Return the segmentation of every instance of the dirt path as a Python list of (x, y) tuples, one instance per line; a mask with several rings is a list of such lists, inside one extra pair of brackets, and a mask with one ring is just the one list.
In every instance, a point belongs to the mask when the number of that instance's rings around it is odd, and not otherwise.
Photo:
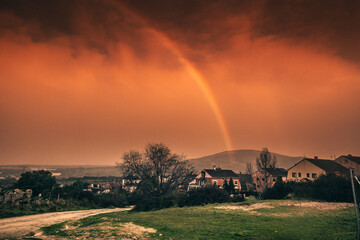
[(126, 211), (131, 208), (116, 208), (114, 209), (99, 209), (85, 210), (75, 211), (57, 212), (40, 214), (25, 216), (2, 219), (0, 219), (0, 239), (18, 238), (27, 234), (30, 232), (36, 232), (39, 228), (51, 225), (69, 220), (74, 220), (86, 217), (103, 213), (115, 212), (120, 211)]

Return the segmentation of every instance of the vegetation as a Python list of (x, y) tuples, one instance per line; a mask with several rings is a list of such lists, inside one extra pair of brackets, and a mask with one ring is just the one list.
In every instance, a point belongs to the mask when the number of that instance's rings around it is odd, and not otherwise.
[(258, 194), (261, 198), (264, 191), (272, 186), (273, 182), (272, 181), (272, 177), (268, 170), (276, 168), (277, 163), (277, 159), (275, 155), (272, 155), (269, 151), (265, 146), (259, 156), (256, 160), (257, 170), (261, 171), (262, 175), (263, 181), (257, 181), (256, 183), (259, 187), (257, 188)]
[(269, 152), (268, 148), (264, 147), (259, 156), (256, 160), (257, 169), (259, 170), (261, 169), (272, 168), (276, 168), (277, 163), (277, 159), (275, 155), (273, 155)]
[(180, 187), (186, 187), (190, 181), (191, 177), (194, 173), (194, 169), (188, 161), (184, 161), (182, 156), (172, 153), (170, 149), (165, 145), (161, 143), (157, 143), (153, 144), (148, 144), (145, 148), (145, 152), (141, 153), (137, 151), (132, 151), (125, 153), (122, 158), (124, 163), (118, 165), (119, 169), (123, 172), (124, 177), (138, 178), (140, 181), (134, 194), (133, 203), (136, 205), (135, 210), (145, 210), (158, 209), (171, 206), (173, 205), (171, 196), (177, 192)]
[(251, 162), (247, 162), (246, 165), (245, 173), (251, 175), (255, 172), (253, 170), (252, 163)]
[(1, 206), (0, 216), (0, 220), (2, 218), (6, 218), (20, 216), (36, 214), (42, 213), (68, 211), (85, 210), (93, 208), (95, 207), (91, 206), (87, 206), (89, 207), (84, 206), (80, 206), (76, 203), (74, 203), (70, 201), (60, 201), (62, 202), (52, 203), (45, 203), (45, 202), (39, 205), (17, 206), (7, 207), (9, 206)]
[(56, 181), (55, 177), (53, 177), (50, 171), (41, 170), (39, 171), (35, 171), (22, 173), (21, 176), (14, 186), (16, 188), (22, 189), (23, 190), (32, 189), (34, 195), (36, 196), (40, 194), (47, 196), (49, 196), (56, 185)]
[(311, 199), (332, 202), (352, 202), (353, 198), (350, 180), (344, 178), (333, 174), (327, 175), (322, 175), (317, 179), (313, 181), (301, 182), (287, 182), (285, 183), (280, 180), (278, 180), (272, 188), (266, 189), (262, 196), (265, 199), (282, 199), (291, 194), (296, 198), (303, 199)]
[(177, 196), (177, 200), (176, 205), (180, 207), (189, 206), (195, 206), (208, 204), (215, 203), (238, 202), (242, 201), (245, 199), (240, 195), (235, 195), (237, 196), (230, 195), (228, 191), (224, 190), (214, 187), (204, 187), (202, 188), (195, 189), (188, 191), (190, 192), (179, 194)]
[[(9, 186), (0, 192), (1, 199), (4, 199), (5, 195), (7, 195), (6, 203), (2, 202), (0, 206), (1, 210), (0, 214), (0, 218), (19, 216), (39, 213), (61, 211), (86, 209), (95, 208), (118, 207), (124, 207), (128, 205), (129, 194), (119, 186), (111, 188), (110, 192), (95, 192), (89, 189), (89, 183), (78, 180), (69, 185), (61, 186), (57, 183), (55, 177), (53, 177), (49, 171), (40, 170), (38, 171), (26, 172), (22, 174), (20, 179), (11, 186)], [(32, 189), (34, 193), (29, 195), (17, 190), (15, 191), (12, 189), (20, 189), (24, 191), (28, 189)]]
[[(310, 206), (311, 202), (282, 200), (260, 201), (248, 200), (242, 203), (222, 204), (215, 204), (203, 206), (178, 208), (170, 208), (157, 211), (141, 212), (122, 212), (98, 215), (79, 220), (43, 228), (45, 233), (69, 238), (106, 239), (113, 237), (118, 238), (142, 238), (132, 231), (136, 226), (142, 230), (143, 235), (151, 239), (354, 239), (356, 234), (356, 223), (353, 208), (346, 206), (329, 209), (325, 204), (323, 208)], [(254, 206), (261, 207), (250, 210)], [(301, 207), (307, 203), (307, 207)], [(241, 210), (245, 207), (249, 210)]]

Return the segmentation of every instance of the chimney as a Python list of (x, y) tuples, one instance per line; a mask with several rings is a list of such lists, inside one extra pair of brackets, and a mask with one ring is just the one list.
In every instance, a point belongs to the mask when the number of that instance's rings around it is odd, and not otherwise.
[(314, 156), (314, 159), (318, 159), (318, 156)]

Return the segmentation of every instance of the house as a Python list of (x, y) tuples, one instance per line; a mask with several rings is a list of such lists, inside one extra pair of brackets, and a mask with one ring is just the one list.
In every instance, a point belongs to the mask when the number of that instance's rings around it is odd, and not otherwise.
[(252, 174), (253, 186), (256, 192), (262, 192), (267, 188), (271, 188), (279, 178), (283, 181), (286, 181), (287, 176), (287, 172), (285, 169), (281, 168), (265, 168), (259, 170)]
[(319, 159), (316, 157), (314, 158), (305, 158), (300, 161), (290, 168), (288, 170), (288, 176), (287, 180), (294, 181), (309, 180), (313, 180), (317, 178), (321, 175), (331, 174), (335, 174), (339, 176), (348, 177), (348, 169), (345, 167), (339, 164), (334, 161), (325, 159)]
[(123, 178), (121, 184), (123, 189), (127, 190), (125, 191), (134, 192), (136, 189), (138, 184), (140, 183), (141, 179), (139, 177), (130, 175), (128, 176)]
[(252, 175), (250, 174), (240, 174), (242, 173), (238, 174), (238, 175), (240, 182), (240, 186), (241, 192), (252, 192), (254, 190), (253, 185)]
[(349, 154), (350, 155), (343, 155), (334, 160), (337, 163), (349, 169), (349, 168), (353, 168), (356, 176), (360, 176), (360, 157), (358, 156), (353, 156)]
[(241, 190), (240, 179), (239, 177), (236, 173), (231, 170), (224, 170), (215, 166), (214, 165), (213, 169), (204, 169), (196, 176), (195, 180), (195, 184), (194, 183), (193, 181), (192, 185), (192, 188), (194, 188), (194, 185), (197, 187), (212, 186), (216, 186), (220, 188), (223, 188), (223, 186), (226, 180), (228, 184), (231, 178), (232, 179), (234, 184), (235, 191), (238, 192)]

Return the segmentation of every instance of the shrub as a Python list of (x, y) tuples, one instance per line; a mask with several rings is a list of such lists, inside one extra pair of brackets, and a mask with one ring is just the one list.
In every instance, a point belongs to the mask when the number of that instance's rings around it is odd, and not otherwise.
[(286, 197), (292, 191), (288, 184), (285, 183), (281, 180), (283, 179), (278, 179), (272, 188), (268, 188), (263, 192), (262, 197), (265, 199), (282, 199)]
[(173, 206), (175, 201), (174, 195), (162, 195), (156, 192), (151, 193), (153, 194), (146, 195), (142, 195), (134, 196), (133, 199), (134, 203), (135, 201), (135, 206), (134, 210), (137, 211), (143, 211), (156, 210)]
[(298, 182), (290, 182), (284, 183), (281, 181), (277, 181), (273, 187), (265, 190), (265, 191), (262, 195), (264, 199), (282, 199), (286, 197), (289, 193), (292, 193), (294, 197), (303, 199), (316, 200), (326, 201), (331, 202), (352, 202), (353, 198), (350, 180), (332, 174), (327, 175), (322, 175), (314, 181)]
[(124, 207), (129, 204), (128, 203), (126, 194), (124, 192), (121, 192), (117, 193), (107, 193), (105, 194), (95, 195), (94, 201), (97, 206), (102, 207), (112, 207), (110, 206), (117, 207)]
[(312, 197), (315, 199), (332, 202), (351, 202), (353, 201), (351, 185), (350, 181), (344, 178), (337, 176), (333, 174), (323, 175), (316, 179), (313, 184), (313, 188)]
[(227, 191), (214, 187), (203, 187), (205, 188), (200, 188), (188, 191), (187, 198), (183, 198), (181, 203), (180, 204), (180, 205), (185, 206), (191, 206), (202, 205), (212, 203), (219, 203), (230, 202), (231, 200), (229, 193)]

